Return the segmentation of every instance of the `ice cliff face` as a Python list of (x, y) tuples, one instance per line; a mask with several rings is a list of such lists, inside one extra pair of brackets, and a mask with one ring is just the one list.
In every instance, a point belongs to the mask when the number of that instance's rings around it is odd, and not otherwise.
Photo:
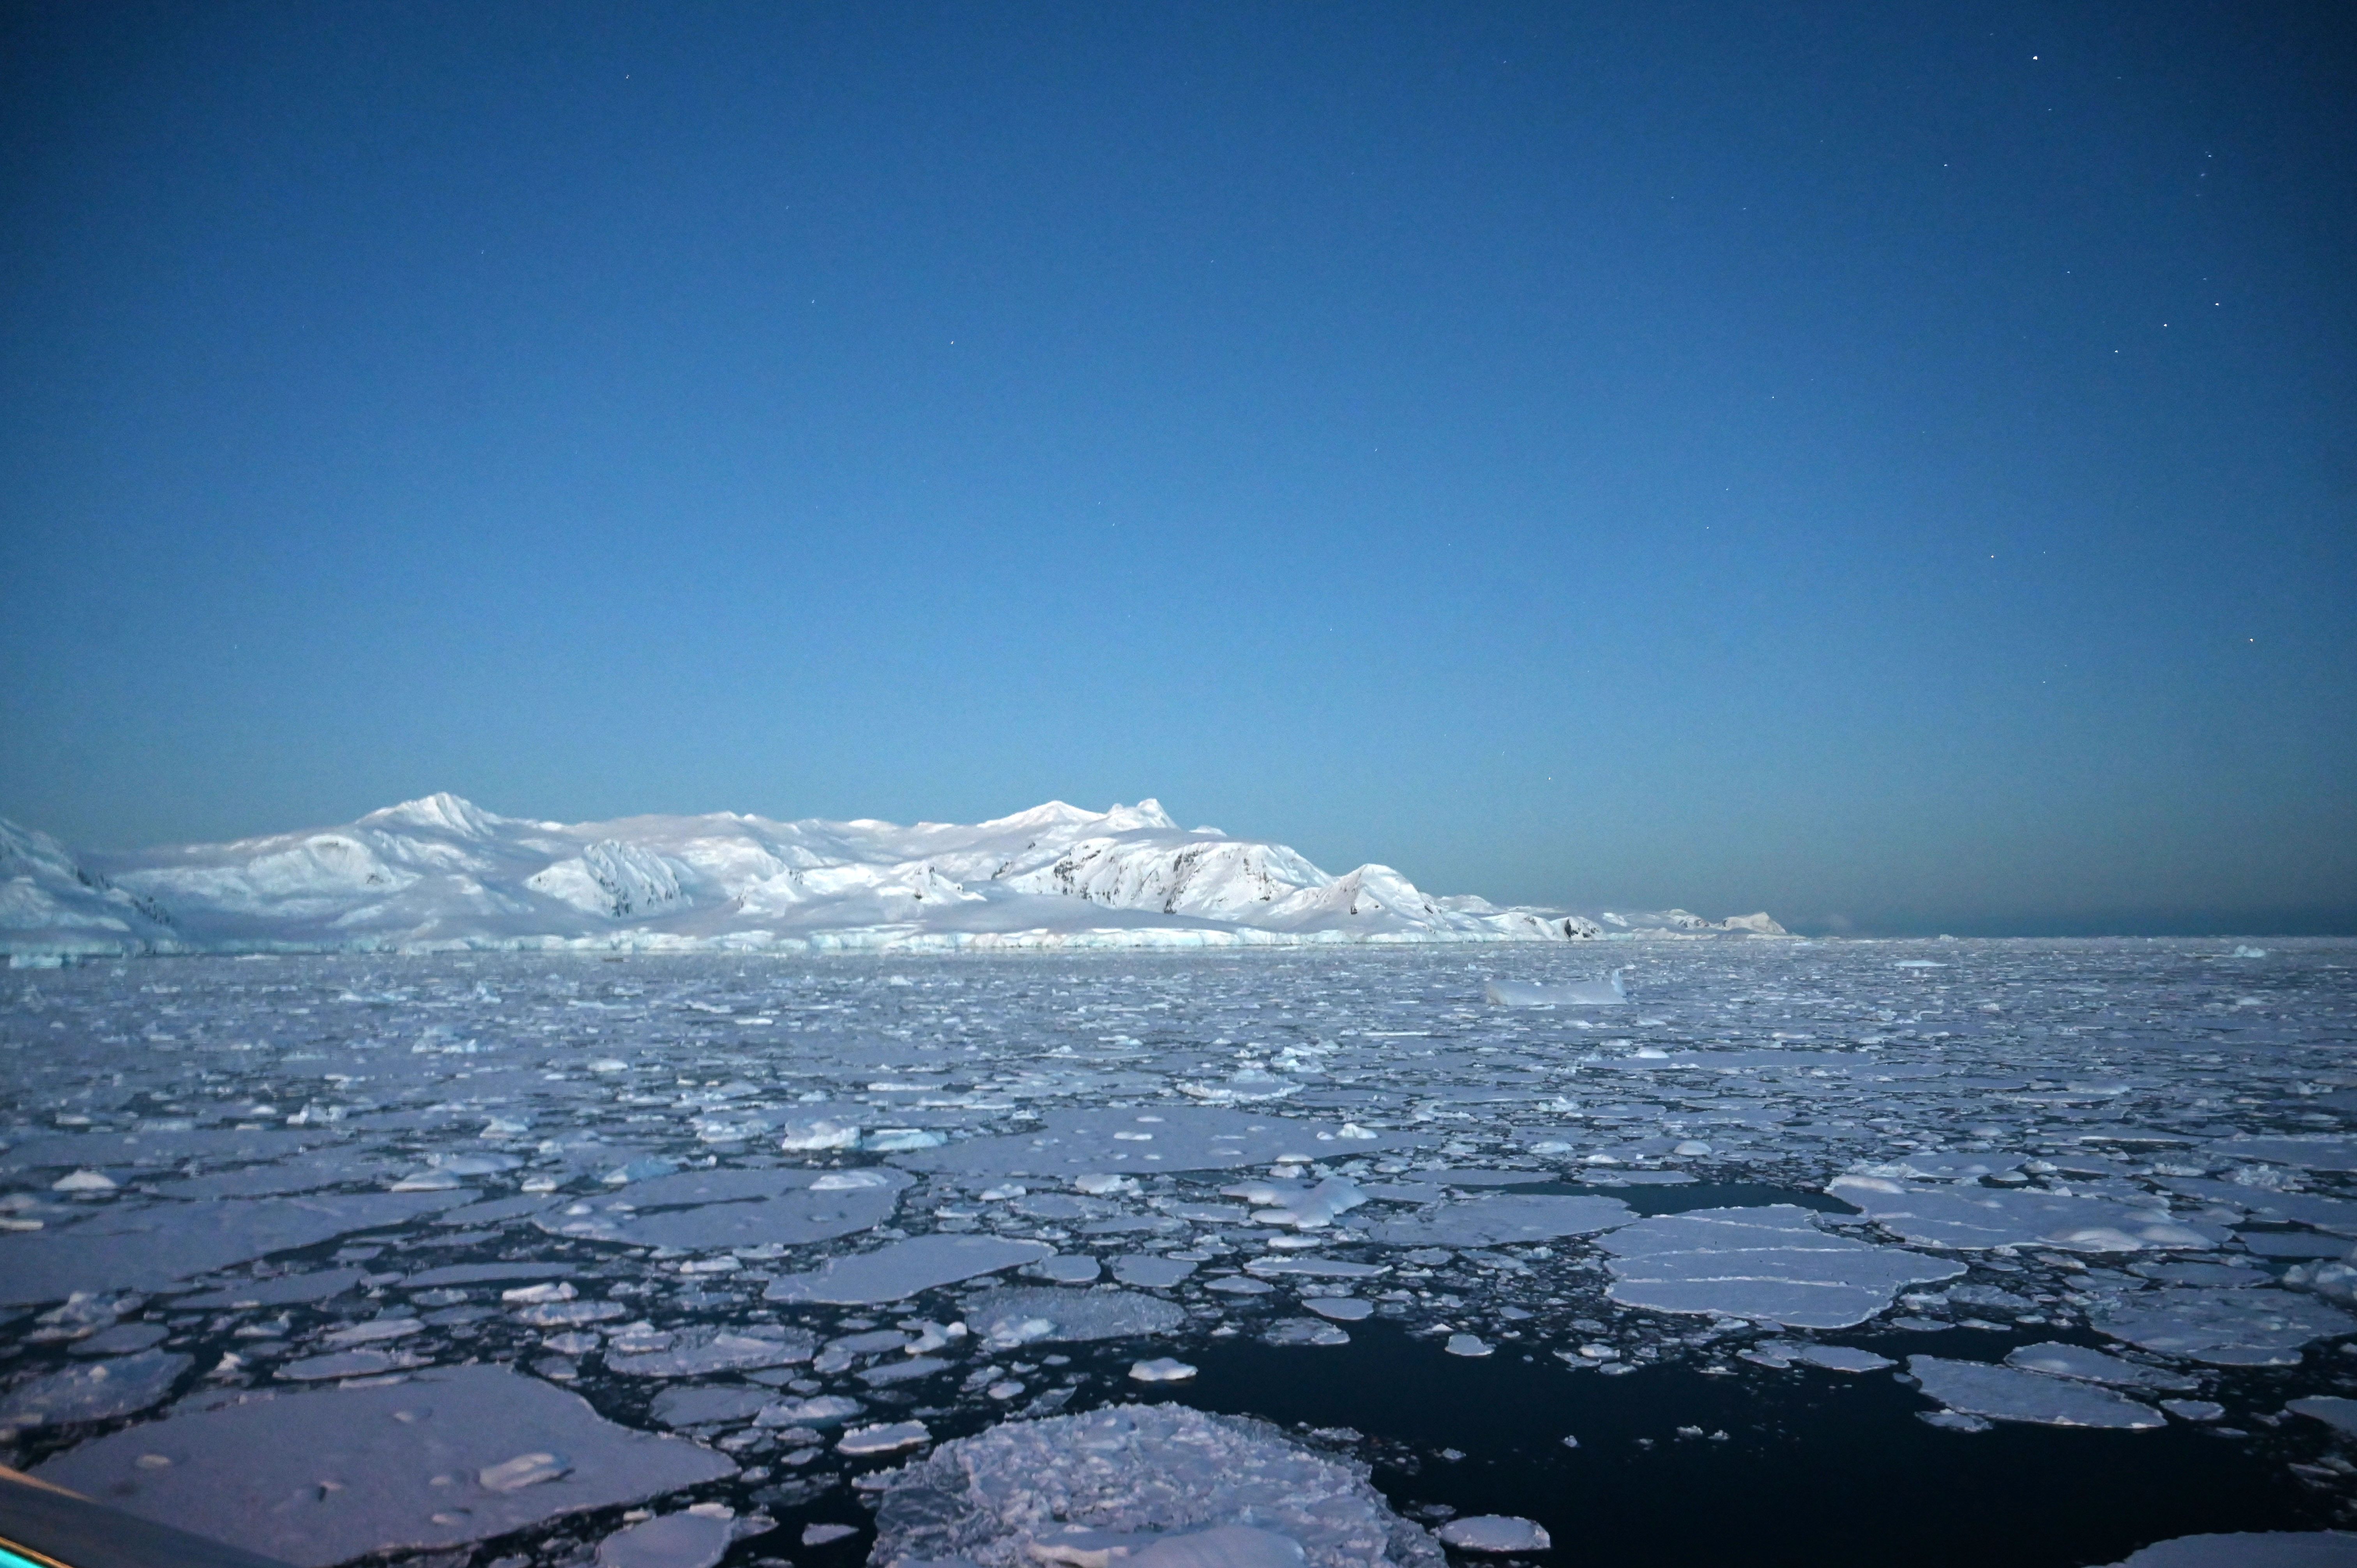
[(409, 950), (563, 947), (804, 950), (861, 948), (1191, 947), (1343, 941), (1565, 940), (1619, 935), (1783, 934), (1764, 914), (1713, 923), (1685, 913), (1586, 916), (1426, 895), (1393, 868), (1372, 865), (1332, 876), (1287, 846), (1179, 826), (1152, 800), (1096, 813), (1059, 801), (979, 824), (767, 820), (731, 812), (569, 825), (499, 816), (447, 793), (374, 811), (344, 827), (80, 860), (52, 839), (0, 822), (0, 950), (28, 955), (179, 950)]

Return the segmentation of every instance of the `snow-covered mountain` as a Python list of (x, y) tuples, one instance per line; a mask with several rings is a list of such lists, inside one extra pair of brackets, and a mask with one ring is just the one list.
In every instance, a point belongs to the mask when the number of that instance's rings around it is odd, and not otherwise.
[(1181, 947), (1339, 941), (1566, 940), (1620, 935), (1784, 934), (1765, 914), (1713, 922), (1677, 910), (1641, 916), (1496, 907), (1478, 897), (1431, 897), (1390, 867), (1369, 865), (1335, 877), (1285, 845), (1181, 828), (1152, 800), (1096, 813), (1058, 801), (976, 825), (769, 820), (727, 812), (569, 825), (495, 815), (451, 794), (437, 794), (373, 812), (345, 827), (78, 859), (52, 839), (0, 822), (0, 950), (27, 955), (171, 950), (427, 950), (455, 948), (723, 949), (743, 950), (1073, 946)]
[(0, 819), (0, 950), (13, 953), (174, 951), (183, 944), (168, 916), (152, 900), (123, 889), (78, 864), (71, 853), (55, 838)]

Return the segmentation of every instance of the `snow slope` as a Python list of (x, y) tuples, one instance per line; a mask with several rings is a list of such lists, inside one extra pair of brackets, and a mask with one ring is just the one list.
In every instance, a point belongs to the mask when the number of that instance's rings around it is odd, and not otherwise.
[(54, 838), (0, 819), (0, 950), (28, 959), (91, 954), (116, 954), (174, 950), (181, 944), (167, 915), (153, 901), (118, 886), (77, 864), (72, 854)]
[[(641, 817), (570, 825), (495, 815), (451, 794), (438, 794), (373, 812), (344, 827), (76, 860), (53, 840), (1, 824), (0, 853), (35, 869), (1, 890), (0, 948), (30, 951), (403, 950), (583, 947), (772, 950), (1073, 946), (1209, 946), (1338, 941), (1556, 940), (1640, 934), (1783, 934), (1764, 914), (1713, 923), (1683, 912), (1590, 917), (1426, 895), (1393, 868), (1370, 864), (1335, 877), (1285, 845), (1181, 828), (1152, 800), (1096, 813), (1058, 801), (979, 824), (767, 820), (736, 813)], [(79, 946), (59, 946), (59, 930), (95, 932)]]

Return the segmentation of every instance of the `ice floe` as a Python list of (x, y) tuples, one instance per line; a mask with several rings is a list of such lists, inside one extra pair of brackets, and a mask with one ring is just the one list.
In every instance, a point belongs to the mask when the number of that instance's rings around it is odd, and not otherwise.
[(831, 1260), (814, 1272), (777, 1277), (763, 1293), (769, 1301), (873, 1305), (901, 1300), (931, 1288), (1000, 1272), (1049, 1255), (1054, 1250), (1044, 1243), (974, 1235), (931, 1234), (899, 1240), (873, 1251), (850, 1254)]
[(981, 1568), (1028, 1568), (1040, 1563), (1082, 1568), (1284, 1568), (1288, 1563), (1314, 1568), (1440, 1568), (1442, 1553), (1426, 1532), (1393, 1513), (1358, 1465), (1311, 1452), (1259, 1421), (1208, 1414), (1177, 1405), (1113, 1407), (1085, 1414), (1005, 1423), (952, 1443), (891, 1476), (879, 1495), (872, 1563), (886, 1568), (959, 1559)]
[(307, 1568), (323, 1568), (371, 1552), (450, 1547), (506, 1533), (562, 1514), (629, 1503), (734, 1473), (731, 1460), (685, 1440), (635, 1432), (602, 1419), (578, 1396), (501, 1369), (478, 1365), (422, 1373), (396, 1384), (297, 1393), (176, 1416), (94, 1440), (38, 1467), (36, 1476), (131, 1512)]
[(1908, 1358), (1908, 1369), (1925, 1394), (1952, 1411), (1995, 1420), (2057, 1426), (2147, 1431), (2167, 1425), (2165, 1418), (2154, 1409), (2102, 1387), (2010, 1367), (1918, 1355)]
[(2317, 1339), (2357, 1333), (2357, 1318), (2320, 1301), (2273, 1289), (2205, 1290), (2179, 1286), (2134, 1294), (2094, 1314), (2090, 1322), (2104, 1335), (2160, 1354), (2221, 1366), (2289, 1366), (2300, 1363), (2302, 1348)]
[(1886, 1309), (1903, 1286), (1949, 1279), (1964, 1273), (1963, 1265), (1900, 1248), (1878, 1246), (1824, 1231), (1814, 1212), (1789, 1204), (1701, 1210), (1643, 1219), (1604, 1235), (1600, 1244), (1610, 1256), (1613, 1301), (1665, 1312), (1719, 1315), (1798, 1327), (1835, 1328), (1855, 1326)]

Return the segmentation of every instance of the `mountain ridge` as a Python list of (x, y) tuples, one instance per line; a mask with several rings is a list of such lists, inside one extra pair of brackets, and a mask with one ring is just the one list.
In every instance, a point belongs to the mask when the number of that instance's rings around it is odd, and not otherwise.
[(447, 791), (382, 808), (340, 826), (112, 854), (78, 854), (53, 838), (0, 819), (0, 946), (15, 961), (145, 952), (519, 950), (796, 951), (1069, 947), (1198, 948), (1337, 942), (1546, 941), (1626, 936), (1785, 935), (1765, 913), (1714, 922), (1678, 909), (1639, 915), (1493, 905), (1477, 896), (1427, 896), (1394, 868), (1371, 863), (1335, 876), (1283, 843), (1179, 827), (1156, 799), (1093, 812), (1058, 800), (976, 824), (769, 819), (737, 812), (635, 816), (575, 825), (500, 814)]

